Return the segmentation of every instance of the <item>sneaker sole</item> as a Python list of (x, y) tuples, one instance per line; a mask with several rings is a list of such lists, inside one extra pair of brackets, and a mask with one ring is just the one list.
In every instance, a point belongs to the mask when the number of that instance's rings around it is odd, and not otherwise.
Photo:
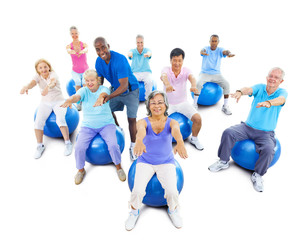
[(209, 166), (208, 169), (209, 170), (212, 172), (218, 172), (222, 170), (224, 170), (230, 167), (228, 164), (227, 166), (219, 168), (218, 170), (211, 170)]

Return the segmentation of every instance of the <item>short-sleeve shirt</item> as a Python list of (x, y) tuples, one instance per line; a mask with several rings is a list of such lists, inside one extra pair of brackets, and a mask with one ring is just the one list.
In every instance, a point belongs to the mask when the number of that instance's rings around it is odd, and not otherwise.
[(254, 97), (246, 124), (251, 127), (259, 130), (268, 131), (274, 131), (276, 127), (278, 120), (279, 114), (281, 110), (284, 105), (278, 106), (272, 106), (269, 108), (264, 107), (256, 108), (257, 104), (264, 101), (271, 100), (278, 97), (282, 96), (286, 98), (288, 94), (286, 90), (279, 87), (273, 94), (269, 95), (266, 90), (266, 84), (257, 84), (252, 87), (254, 93), (249, 97), (253, 96)]
[(133, 57), (131, 58), (129, 57), (130, 60), (132, 60), (131, 68), (134, 73), (137, 72), (148, 72), (152, 73), (151, 69), (150, 68), (149, 62), (151, 58), (152, 57), (144, 57), (144, 53), (145, 54), (152, 51), (151, 50), (147, 48), (143, 48), (143, 49), (140, 55), (139, 51), (136, 49), (138, 48), (132, 49), (129, 51), (133, 53)]
[(126, 57), (123, 55), (113, 51), (110, 51), (111, 56), (110, 61), (108, 64), (102, 59), (99, 56), (96, 61), (95, 68), (99, 76), (102, 77), (106, 78), (111, 84), (114, 90), (115, 90), (120, 86), (119, 79), (126, 78), (127, 76), (129, 84), (128, 85), (129, 91), (132, 91), (140, 87), (137, 80), (133, 73)]
[(56, 73), (52, 71), (53, 72), (50, 72), (46, 80), (41, 75), (37, 74), (32, 78), (34, 79), (39, 86), (41, 93), (47, 86), (47, 85), (51, 83), (51, 79), (55, 79), (56, 84), (53, 88), (48, 90), (48, 94), (46, 96), (42, 96), (42, 102), (55, 102), (64, 100), (64, 98), (60, 87), (60, 83), (58, 79), (58, 77)]
[(212, 51), (210, 46), (208, 46), (204, 48), (209, 56), (203, 55), (201, 56), (203, 57), (202, 64), (202, 68), (201, 73), (210, 74), (210, 75), (221, 74), (220, 69), (221, 63), (221, 59), (224, 57), (226, 57), (226, 55), (223, 55), (224, 48), (218, 47), (214, 50), (213, 49)]
[[(173, 105), (181, 103), (185, 101), (187, 101), (187, 94), (186, 85), (188, 78), (191, 73), (191, 72), (188, 68), (184, 67), (182, 67), (180, 74), (176, 77), (171, 67), (164, 67), (161, 73), (162, 75), (163, 73), (167, 74), (168, 80), (171, 85), (175, 90), (175, 91), (168, 93), (166, 93), (168, 100), (169, 104), (173, 104)], [(164, 91), (166, 92), (166, 87), (164, 85)]]
[(109, 124), (115, 124), (114, 121), (109, 104), (109, 102), (107, 102), (101, 106), (93, 107), (93, 106), (101, 93), (106, 92), (104, 93), (110, 94), (110, 92), (108, 88), (104, 86), (101, 85), (96, 92), (92, 92), (87, 88), (89, 87), (83, 87), (78, 90), (76, 94), (80, 95), (81, 97), (83, 114), (82, 127), (87, 127), (97, 129)]

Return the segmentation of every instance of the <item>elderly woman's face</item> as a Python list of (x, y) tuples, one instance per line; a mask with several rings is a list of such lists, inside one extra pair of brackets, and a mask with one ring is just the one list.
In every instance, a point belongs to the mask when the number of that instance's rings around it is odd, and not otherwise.
[(76, 29), (72, 29), (70, 32), (70, 34), (73, 40), (77, 40), (79, 36), (78, 31)]
[(166, 107), (163, 96), (161, 94), (157, 94), (151, 99), (150, 99), (149, 103), (149, 107), (152, 114), (152, 116), (157, 116), (162, 115), (163, 117), (166, 110)]
[(89, 89), (92, 92), (96, 92), (98, 89), (100, 84), (99, 83), (98, 79), (93, 75), (90, 75), (85, 78), (86, 85)]

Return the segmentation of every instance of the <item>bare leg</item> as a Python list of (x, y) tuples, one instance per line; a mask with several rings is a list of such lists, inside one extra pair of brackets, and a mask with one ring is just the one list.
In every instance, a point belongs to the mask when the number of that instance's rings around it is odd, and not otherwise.
[(192, 136), (197, 137), (202, 125), (202, 121), (201, 116), (197, 113), (193, 115), (191, 119), (192, 123), (193, 121), (192, 130)]
[(113, 117), (116, 125), (119, 126), (120, 126), (117, 120), (117, 118), (114, 112), (112, 112)]
[(136, 140), (137, 129), (136, 124), (136, 118), (128, 118), (129, 128), (130, 135), (131, 141), (132, 142), (134, 143)]
[(69, 130), (67, 126), (64, 126), (60, 127), (61, 132), (65, 141), (68, 141), (69, 139)]
[(43, 130), (35, 129), (35, 136), (36, 134), (37, 143), (43, 143)]

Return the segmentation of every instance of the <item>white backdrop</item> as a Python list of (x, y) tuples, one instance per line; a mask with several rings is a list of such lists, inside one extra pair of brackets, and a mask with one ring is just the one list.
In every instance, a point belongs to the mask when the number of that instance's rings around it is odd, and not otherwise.
[[(300, 215), (300, 158), (297, 154), (300, 130), (297, 120), (300, 114), (298, 97), (300, 86), (300, 49), (298, 43), (300, 39), (300, 16), (297, 1), (254, 1), (248, 2), (231, 0), (227, 1), (119, 1), (18, 1), (2, 3), (0, 19), (1, 29), (1, 52), (2, 96), (1, 133), (2, 137), (0, 218), (2, 239), (102, 239), (106, 238), (115, 239), (161, 239), (169, 237), (176, 239), (190, 238), (197, 239), (227, 239), (280, 238), (295, 239), (300, 236), (298, 220)], [(198, 107), (204, 123), (199, 137), (206, 149), (200, 153), (186, 141), (189, 158), (185, 161), (176, 156), (184, 172), (185, 182), (180, 198), (184, 227), (178, 230), (173, 227), (164, 208), (144, 207), (135, 229), (131, 232), (125, 232), (124, 223), (128, 215), (127, 203), (130, 193), (127, 184), (119, 182), (113, 166), (92, 166), (87, 163), (87, 174), (83, 184), (75, 186), (73, 177), (76, 172), (74, 158), (74, 153), (68, 157), (63, 156), (64, 145), (61, 139), (44, 138), (46, 149), (41, 159), (32, 159), (36, 144), (33, 128), (33, 114), (40, 100), (40, 92), (36, 87), (26, 96), (19, 94), (21, 88), (30, 81), (35, 73), (34, 64), (38, 58), (47, 58), (59, 76), (63, 92), (66, 97), (65, 83), (71, 78), (71, 59), (64, 48), (72, 41), (68, 31), (71, 25), (77, 26), (80, 32), (80, 40), (89, 44), (88, 65), (94, 69), (96, 56), (92, 41), (99, 36), (104, 36), (113, 50), (126, 55), (131, 48), (135, 48), (135, 38), (138, 33), (145, 35), (145, 47), (151, 48), (153, 52), (151, 63), (154, 78), (158, 83), (158, 88), (163, 89), (159, 78), (161, 69), (169, 63), (169, 52), (176, 47), (182, 48), (186, 54), (184, 65), (190, 68), (196, 77), (200, 71), (201, 63), (200, 49), (208, 44), (210, 34), (220, 35), (220, 46), (230, 50), (237, 56), (222, 60), (222, 73), (231, 82), (231, 90), (264, 82), (269, 69), (275, 66), (282, 67), (286, 73), (285, 80), (281, 87), (286, 88), (289, 94), (287, 102), (280, 115), (276, 133), (282, 145), (280, 161), (264, 176), (265, 192), (255, 193), (250, 180), (251, 173), (238, 167), (232, 162), (229, 170), (214, 174), (206, 168), (215, 161), (221, 135), (224, 129), (246, 119), (252, 99), (245, 96), (238, 105), (231, 99), (232, 116), (226, 116), (221, 111), (222, 101), (211, 107)], [(116, 114), (126, 134), (126, 146), (122, 156), (123, 166), (127, 173), (131, 163), (128, 154), (129, 136), (125, 112)], [(145, 107), (142, 103), (139, 108), (138, 119), (145, 117)], [(75, 144), (76, 131), (71, 137)]]

